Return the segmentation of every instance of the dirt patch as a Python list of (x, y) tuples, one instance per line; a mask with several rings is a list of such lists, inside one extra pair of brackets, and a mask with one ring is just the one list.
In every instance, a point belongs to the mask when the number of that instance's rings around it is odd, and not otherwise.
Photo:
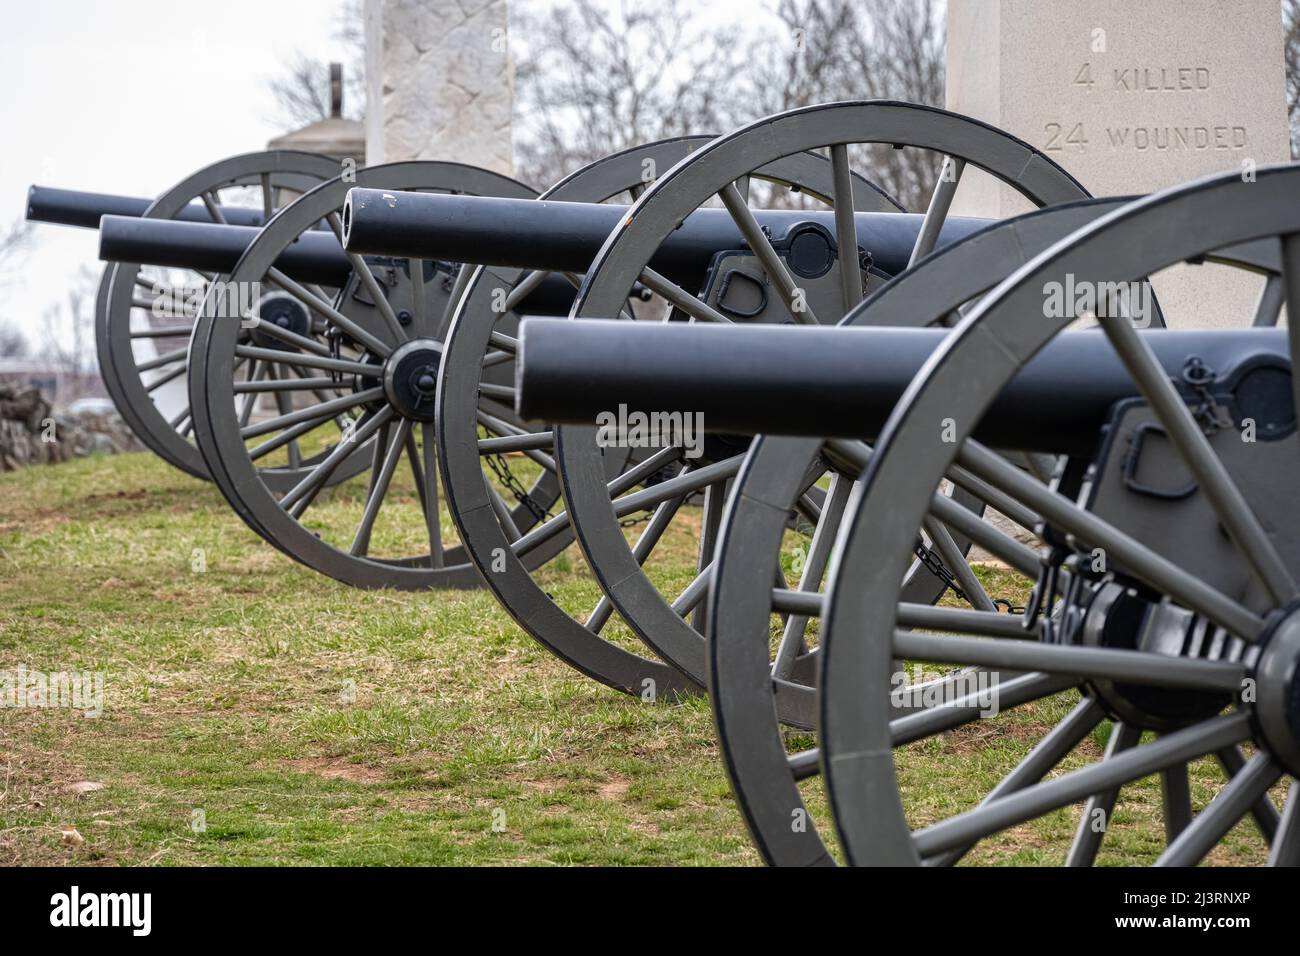
[(613, 801), (623, 800), (631, 784), (631, 779), (621, 775), (617, 775), (610, 778), (598, 788), (598, 794), (601, 799)]
[(301, 773), (314, 774), (326, 779), (336, 779), (362, 783), (382, 783), (387, 781), (387, 776), (381, 769), (351, 762), (342, 758), (305, 758), (297, 760), (279, 761), (277, 767)]

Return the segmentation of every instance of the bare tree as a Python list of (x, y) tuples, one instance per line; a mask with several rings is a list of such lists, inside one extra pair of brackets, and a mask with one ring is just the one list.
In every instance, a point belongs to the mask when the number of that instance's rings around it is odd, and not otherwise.
[[(12, 276), (29, 248), (31, 237), (30, 224), (19, 218), (6, 228), (0, 230), (0, 290), (12, 283)], [(22, 358), (30, 353), (30, 344), (21, 329), (10, 320), (0, 318), (0, 358)]]
[(671, 136), (720, 132), (735, 126), (743, 108), (737, 78), (745, 72), (746, 48), (717, 32), (704, 29), (680, 0), (651, 3), (574, 0), (561, 6), (517, 10), (514, 51), (516, 59), (516, 166), (519, 175), (539, 188), (588, 163), (622, 149)]
[[(288, 125), (301, 126), (327, 118), (331, 115), (330, 71), (328, 62), (297, 51), (268, 84), (275, 104), (275, 119)], [(348, 52), (349, 57), (344, 66), (344, 116), (359, 120), (364, 112), (365, 91), (364, 68), (364, 23), (363, 0), (344, 0), (337, 15), (335, 37)]]
[[(727, 21), (708, 27), (696, 10), (676, 0), (647, 4), (593, 0), (576, 0), (561, 7), (543, 6), (518, 12), (515, 35), (517, 116), (516, 149), (521, 175), (539, 187), (611, 152), (667, 136), (726, 131), (765, 115), (825, 101), (860, 98), (892, 98), (937, 105), (943, 101), (943, 0), (779, 0), (767, 10), (766, 26)], [(937, 173), (936, 161), (919, 150), (898, 151), (887, 148), (859, 151), (857, 166), (907, 205), (925, 201)]]
[(0, 359), (24, 358), (30, 353), (30, 344), (22, 331), (14, 324), (7, 320), (0, 320)]
[(62, 371), (73, 377), (91, 376), (97, 371), (97, 356), (94, 337), (94, 318), (93, 314), (97, 277), (93, 269), (83, 265), (66, 292), (66, 300), (62, 306), (52, 306), (43, 313), (40, 329), (39, 354)]
[(16, 220), (6, 228), (0, 229), (0, 288), (4, 287), (11, 279), (12, 274), (30, 247), (31, 233), (30, 223), (20, 218)]

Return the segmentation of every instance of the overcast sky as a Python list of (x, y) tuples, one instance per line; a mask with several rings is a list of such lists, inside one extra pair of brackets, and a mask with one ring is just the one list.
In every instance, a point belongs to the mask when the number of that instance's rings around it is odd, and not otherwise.
[[(233, 154), (264, 149), (269, 139), (287, 130), (276, 119), (267, 79), (298, 50), (323, 59), (344, 59), (335, 39), (339, 2), (330, 0), (40, 0), (4, 4), (0, 45), (0, 223), (8, 224), (23, 213), (27, 188), (34, 184), (153, 197), (201, 166)], [(0, 295), (0, 320), (37, 324), (44, 310), (60, 302), (83, 262), (99, 269), (94, 231), (38, 224), (22, 275)]]

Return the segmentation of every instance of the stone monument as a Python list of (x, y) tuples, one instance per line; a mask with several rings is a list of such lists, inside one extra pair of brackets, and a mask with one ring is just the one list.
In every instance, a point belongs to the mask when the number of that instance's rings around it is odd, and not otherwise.
[(438, 159), (465, 162), (508, 174), (513, 172), (511, 124), (513, 103), (513, 66), (508, 50), (507, 0), (365, 0), (365, 31), (367, 86), (366, 135), (367, 165), (413, 159)]
[[(1228, 169), (1248, 175), (1253, 166), (1290, 160), (1281, 20), (1278, 0), (1087, 0), (949, 0), (947, 30), (947, 107), (1006, 129), (1047, 153), (1097, 196), (1145, 193)], [(1162, 273), (1153, 284), (1172, 325), (1204, 327), (1241, 325), (1249, 321), (1259, 280), (1220, 266), (1188, 266)], [(953, 213), (1001, 217), (1029, 208), (1025, 201), (986, 175), (970, 169), (964, 176), (953, 206)]]

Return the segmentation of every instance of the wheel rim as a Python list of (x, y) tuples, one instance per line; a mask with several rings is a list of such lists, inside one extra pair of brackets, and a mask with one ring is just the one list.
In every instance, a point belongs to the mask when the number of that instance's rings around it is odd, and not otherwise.
[[(716, 140), (658, 180), (635, 207), (629, 220), (606, 243), (573, 310), (576, 318), (616, 315), (616, 303), (625, 294), (659, 245), (683, 218), (748, 170), (809, 149), (837, 147), (852, 143), (885, 143), (931, 149), (979, 167), (1018, 189), (1034, 202), (1047, 203), (1085, 198), (1087, 192), (1067, 173), (1031, 147), (991, 126), (940, 110), (892, 102), (830, 104), (777, 115)], [(623, 537), (602, 476), (595, 427), (566, 425), (557, 429), (557, 456), (564, 495), (571, 511), (577, 536), (605, 594), (635, 633), (665, 659), (696, 679), (705, 679), (705, 643), (696, 629), (673, 606), (652, 582)], [(712, 548), (704, 541), (698, 581), (703, 579)], [(938, 202), (934, 224), (937, 230), (946, 214), (946, 202)], [(823, 195), (834, 200), (834, 162)], [(724, 478), (734, 475), (741, 463), (737, 454)], [(718, 517), (724, 495), (718, 482)]]
[[(476, 413), (479, 408), (479, 369), (500, 320), (485, 303), (495, 288), (511, 289), (521, 274), (517, 271), (485, 269), (476, 277), (453, 322), (439, 387), (439, 450), (450, 508), (463, 540), (487, 583), (507, 610), (528, 633), (584, 673), (614, 688), (649, 697), (699, 691), (698, 682), (640, 654), (635, 638), (625, 646), (612, 642), (577, 620), (533, 577), (533, 572), (569, 544), (562, 514), (551, 527), (564, 530), (539, 544), (536, 537), (525, 542), (522, 557), (516, 554), (513, 533), (504, 525), (500, 495), (487, 479), (475, 448), (478, 437)], [(631, 149), (596, 162), (555, 187), (543, 197), (558, 200), (601, 201), (629, 192), (639, 195), (645, 184), (646, 170), (667, 169), (710, 140), (706, 137), (690, 137)], [(792, 181), (813, 182), (807, 174), (810, 160), (819, 171), (826, 161), (811, 157), (768, 171), (773, 177), (792, 176)], [(875, 188), (858, 180), (864, 203), (888, 204)], [(552, 478), (546, 488), (552, 499), (558, 486)]]
[[(168, 318), (155, 326), (150, 311), (133, 303), (149, 301), (143, 283), (148, 281), (138, 264), (115, 263), (107, 266), (102, 284), (104, 306), (97, 310), (96, 343), (105, 385), (126, 421), (149, 448), (176, 467), (198, 478), (208, 478), (207, 468), (192, 439), (192, 419), (183, 408), (179, 418), (165, 416), (153, 397), (169, 387), (183, 392), (188, 365), (189, 320)], [(237, 196), (250, 188), (258, 190), (262, 204), (275, 211), (287, 194), (298, 194), (338, 174), (339, 162), (322, 155), (290, 151), (269, 151), (231, 157), (198, 171), (158, 197), (142, 215), (146, 218), (170, 219), (180, 214), (193, 200), (208, 200), (210, 211), (233, 193)], [(147, 341), (155, 355), (136, 355), (136, 344)], [(204, 281), (197, 272), (186, 276), (186, 283)], [(172, 360), (154, 364), (172, 355)], [(157, 336), (143, 334), (157, 330)]]
[[(433, 388), (405, 399), (422, 407), (406, 407), (387, 373), (401, 368), (404, 387), (414, 388), (436, 366), (441, 349), (439, 328), (456, 294), (448, 275), (418, 260), (395, 261), (385, 274), (397, 284), (386, 294), (370, 272), (352, 272), (342, 298), (329, 302), (271, 270), (278, 255), (302, 233), (323, 221), (338, 233), (344, 198), (353, 186), (446, 191), (529, 199), (533, 191), (508, 177), (456, 163), (412, 162), (371, 168), (322, 184), (282, 211), (246, 250), (231, 277), (233, 284), (264, 282), (289, 292), (320, 324), (319, 336), (339, 335), (347, 348), (338, 355), (353, 372), (316, 396), (319, 402), (280, 413), (265, 421), (241, 424), (235, 370), (241, 358), (253, 354), (238, 323), (203, 317), (195, 328), (195, 352), (202, 355), (203, 375), (191, 377), (199, 444), (232, 504), (250, 526), (295, 560), (353, 586), (413, 589), (474, 586), (479, 582), (460, 548), (444, 546), (432, 423), (422, 409), (432, 408)], [(313, 433), (328, 449), (315, 467), (301, 470), (283, 496), (264, 482), (257, 459), (293, 448), (294, 439), (313, 441)], [(343, 473), (336, 495), (360, 493), (354, 515), (344, 508), (333, 523), (320, 524), (309, 510), (335, 473)], [(335, 360), (297, 340), (283, 342), (295, 365), (308, 369), (312, 380), (338, 371), (322, 368)], [(420, 517), (410, 538), (402, 536), (403, 521), (394, 522), (396, 501), (407, 498)], [(354, 452), (343, 452), (336, 420), (342, 414), (355, 415)], [(399, 274), (428, 276), (421, 284), (398, 278)], [(354, 298), (374, 306), (353, 314)], [(407, 497), (404, 482), (409, 468), (414, 494)], [(368, 478), (365, 490), (347, 480)], [(376, 530), (390, 537), (376, 541)], [(379, 556), (383, 549), (398, 556)]]

